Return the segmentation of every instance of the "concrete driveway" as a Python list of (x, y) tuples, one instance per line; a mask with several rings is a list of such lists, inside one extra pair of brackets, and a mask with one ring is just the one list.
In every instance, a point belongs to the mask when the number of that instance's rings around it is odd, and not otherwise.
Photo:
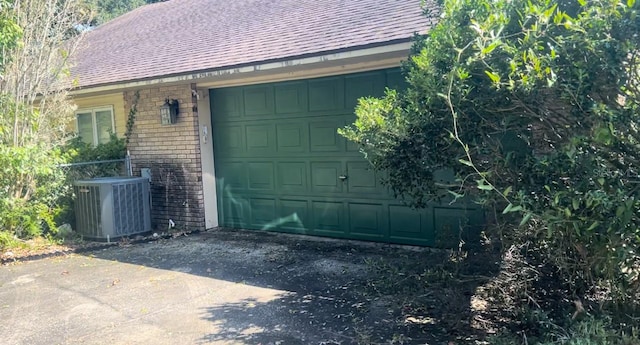
[(66, 344), (352, 344), (392, 343), (439, 344), (433, 336), (441, 331), (437, 323), (416, 327), (401, 320), (403, 303), (392, 296), (370, 293), (373, 283), (371, 263), (403, 257), (421, 260), (433, 253), (374, 244), (366, 244), (260, 232), (214, 231), (190, 236), (115, 247), (79, 254), (13, 263), (0, 268), (0, 344)]

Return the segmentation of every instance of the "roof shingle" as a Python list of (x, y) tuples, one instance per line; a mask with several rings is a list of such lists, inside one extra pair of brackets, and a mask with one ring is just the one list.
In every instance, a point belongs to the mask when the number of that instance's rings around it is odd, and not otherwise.
[[(419, 0), (173, 0), (144, 6), (113, 20), (87, 34), (82, 48), (78, 51), (72, 73), (78, 80), (80, 88), (236, 66), (373, 45), (381, 45), (408, 39), (416, 32), (425, 33), (435, 22), (435, 16), (423, 16)], [(437, 8), (430, 0), (426, 2), (431, 9)]]

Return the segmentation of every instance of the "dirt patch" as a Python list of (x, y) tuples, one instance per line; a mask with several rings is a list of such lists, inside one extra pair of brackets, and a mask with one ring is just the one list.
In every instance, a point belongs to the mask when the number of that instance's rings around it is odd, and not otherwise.
[(77, 246), (52, 243), (42, 239), (32, 240), (24, 241), (22, 246), (0, 251), (0, 264), (8, 263), (10, 262), (44, 258), (45, 257), (68, 254), (75, 251)]

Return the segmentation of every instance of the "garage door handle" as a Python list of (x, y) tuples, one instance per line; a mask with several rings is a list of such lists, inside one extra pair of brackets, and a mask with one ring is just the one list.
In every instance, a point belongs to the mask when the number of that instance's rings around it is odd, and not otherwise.
[(338, 177), (341, 181), (345, 181), (348, 177), (345, 175), (341, 175)]

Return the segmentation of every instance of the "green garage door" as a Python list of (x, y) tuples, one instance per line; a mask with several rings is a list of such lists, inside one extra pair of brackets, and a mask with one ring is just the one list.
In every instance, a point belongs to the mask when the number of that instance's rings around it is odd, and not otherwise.
[(213, 125), (214, 151), (220, 225), (225, 227), (268, 230), (334, 237), (420, 245), (446, 245), (446, 238), (457, 237), (461, 222), (477, 220), (478, 212), (470, 212), (461, 207), (435, 204), (419, 212), (404, 206), (389, 194), (356, 147), (338, 134), (337, 129), (354, 121), (353, 111), (359, 97), (382, 95), (386, 86), (397, 87), (402, 80), (398, 69), (304, 80), (216, 89), (210, 91)]

